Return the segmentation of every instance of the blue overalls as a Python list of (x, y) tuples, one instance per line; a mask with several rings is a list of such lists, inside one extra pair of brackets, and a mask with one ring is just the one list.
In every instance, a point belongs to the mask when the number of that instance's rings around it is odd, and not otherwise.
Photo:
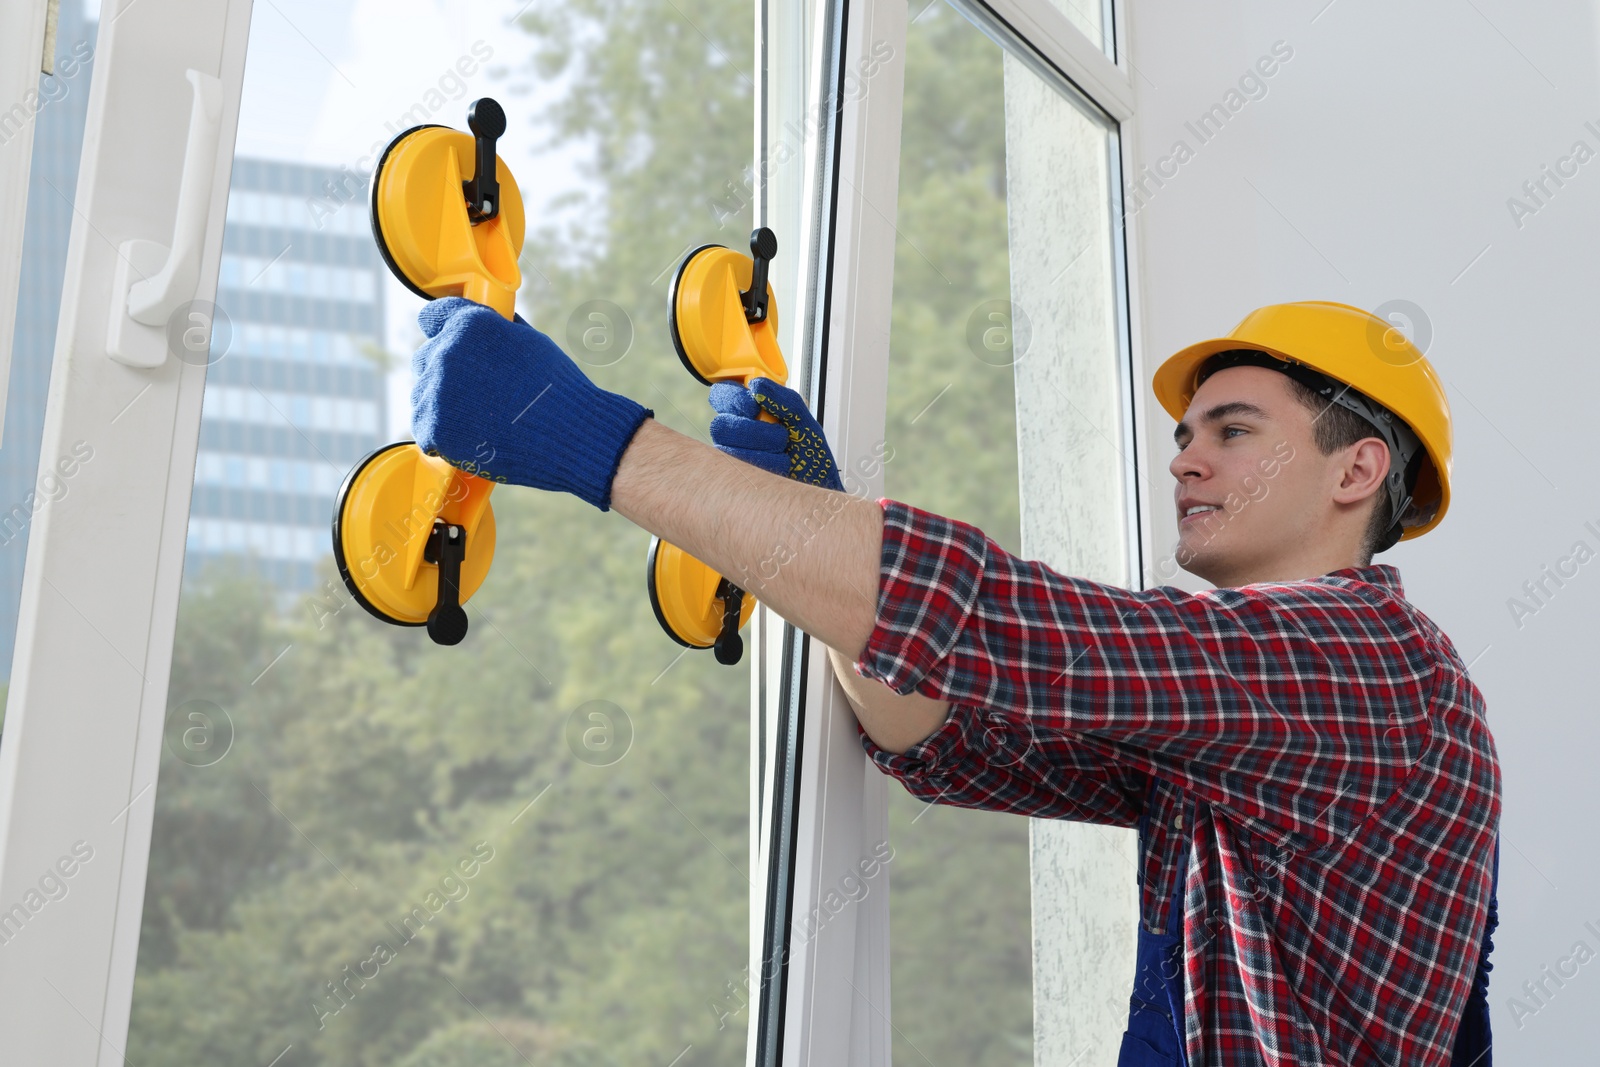
[[(1184, 1039), (1184, 874), (1188, 865), (1189, 840), (1186, 835), (1179, 858), (1165, 934), (1147, 933), (1141, 920), (1138, 931), (1135, 974), (1127, 1029), (1123, 1036), (1116, 1067), (1187, 1067)], [(1139, 857), (1137, 881), (1142, 891), (1145, 848), (1155, 793), (1153, 786), (1138, 825)]]
[(1497, 901), (1499, 846), (1497, 836), (1490, 895), (1480, 956), (1469, 997), (1458, 1032), (1450, 1067), (1492, 1067), (1492, 1039), (1488, 995), (1489, 972), (1492, 968), (1489, 958), (1493, 947), (1492, 936), (1498, 924)]
[[(1183, 896), (1189, 844), (1186, 837), (1179, 860), (1165, 934), (1150, 934), (1140, 923), (1136, 954), (1136, 968), (1128, 1024), (1122, 1039), (1117, 1067), (1188, 1067), (1184, 1039), (1184, 1013)], [(1480, 956), (1452, 1054), (1451, 1067), (1492, 1067), (1492, 1042), (1487, 994), (1492, 935), (1497, 926), (1497, 891), (1499, 848), (1496, 844), (1490, 895)], [(1147, 804), (1138, 826), (1141, 859), (1144, 854), (1151, 803)], [(1142, 889), (1143, 866), (1140, 862), (1138, 879)]]

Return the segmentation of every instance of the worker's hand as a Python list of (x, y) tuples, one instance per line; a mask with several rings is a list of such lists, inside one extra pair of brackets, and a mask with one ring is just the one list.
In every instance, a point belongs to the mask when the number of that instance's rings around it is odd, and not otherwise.
[(490, 308), (455, 296), (429, 302), (418, 315), (419, 324), (428, 339), (415, 353), (412, 428), (416, 442), (426, 454), (441, 456), (455, 467), (491, 480), (572, 493), (604, 511), (609, 509), (612, 481), (622, 456), (638, 427), (654, 413), (628, 398), (597, 388), (553, 341), (520, 318), (510, 322)]
[[(739, 459), (787, 478), (842, 492), (839, 471), (821, 429), (798, 393), (767, 378), (753, 378), (748, 389), (736, 382), (720, 382), (711, 386), (709, 402), (718, 413), (711, 421), (710, 434), (715, 447)], [(777, 423), (759, 421), (758, 414), (763, 408), (778, 419)]]

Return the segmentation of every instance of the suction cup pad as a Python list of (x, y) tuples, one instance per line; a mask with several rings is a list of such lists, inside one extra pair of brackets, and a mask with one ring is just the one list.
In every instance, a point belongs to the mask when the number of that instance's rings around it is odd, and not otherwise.
[(494, 157), (498, 188), (497, 215), (474, 225), (462, 189), (475, 176), (477, 141), (473, 135), (436, 125), (408, 129), (389, 144), (376, 165), (371, 186), (371, 212), (374, 235), (383, 258), (397, 277), (412, 291), (429, 299), (455, 295), (485, 304), (511, 319), (521, 277), (518, 262), (524, 236), (524, 208), (517, 185), (503, 160)]
[[(653, 611), (663, 630), (679, 644), (693, 648), (708, 648), (714, 645), (721, 631), (723, 604), (716, 594), (721, 577), (707, 565), (670, 543), (653, 537), (647, 560), (647, 585)], [(747, 623), (756, 601), (747, 594), (742, 601), (739, 624), (741, 629)]]
[[(751, 257), (719, 245), (705, 245), (689, 253), (675, 273), (668, 294), (670, 334), (681, 362), (698, 381), (709, 386), (721, 380), (747, 383), (756, 376), (787, 382), (788, 370), (777, 341), (777, 305), (766, 277), (777, 244), (770, 230), (762, 229), (752, 235)], [(738, 625), (742, 630), (754, 606), (754, 597), (723, 585), (724, 579), (704, 563), (676, 546), (653, 538), (647, 562), (647, 586), (657, 621), (675, 642), (693, 648), (716, 647), (718, 661), (730, 665), (739, 661), (742, 646), (735, 631), (719, 646), (726, 611), (731, 613), (738, 595)], [(764, 411), (758, 416), (766, 421), (777, 421)], [(727, 602), (717, 594), (727, 591)]]
[(676, 269), (669, 285), (668, 296), (668, 318), (669, 332), (675, 351), (686, 370), (703, 385), (709, 386), (715, 383), (703, 376), (685, 349), (678, 325), (679, 312), (678, 296), (682, 280), (691, 263), (703, 253), (718, 249), (727, 250), (722, 246), (707, 243), (690, 252)]
[(488, 495), (494, 484), (453, 469), (441, 459), (424, 455), (413, 441), (390, 444), (367, 456), (346, 478), (336, 498), (333, 537), (335, 561), (348, 589), (367, 611), (385, 622), (422, 627), (439, 601), (439, 565), (424, 558), (436, 518), (460, 526), (465, 534), (457, 603), (465, 603), (479, 587), (490, 569), (495, 547), (495, 522)]
[(722, 246), (709, 245), (693, 251), (677, 269), (669, 294), (669, 321), (675, 348), (684, 365), (702, 384), (733, 380), (744, 382), (759, 376), (786, 383), (788, 376), (786, 363), (777, 342), (778, 316), (770, 284), (767, 288), (769, 313), (765, 321), (752, 324), (747, 321), (741, 293), (750, 287), (754, 266), (752, 257)]

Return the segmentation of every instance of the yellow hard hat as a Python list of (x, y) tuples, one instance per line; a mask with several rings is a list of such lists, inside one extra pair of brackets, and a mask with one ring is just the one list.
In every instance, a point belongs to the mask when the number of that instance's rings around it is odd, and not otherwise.
[(1442, 381), (1421, 352), (1395, 325), (1359, 308), (1334, 302), (1308, 301), (1266, 306), (1249, 313), (1228, 336), (1194, 344), (1169, 357), (1154, 374), (1153, 387), (1157, 399), (1173, 418), (1181, 420), (1198, 387), (1197, 375), (1205, 361), (1218, 353), (1243, 349), (1260, 351), (1289, 363), (1310, 368), (1369, 398), (1407, 426), (1421, 442), (1423, 453), (1411, 492), (1411, 523), (1404, 525), (1400, 539), (1412, 539), (1436, 527), (1449, 507), (1453, 425)]

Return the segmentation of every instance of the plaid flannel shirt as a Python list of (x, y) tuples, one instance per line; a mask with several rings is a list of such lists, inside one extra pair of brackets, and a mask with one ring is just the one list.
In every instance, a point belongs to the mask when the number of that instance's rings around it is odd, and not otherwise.
[[(1404, 599), (1397, 570), (1383, 565), (1346, 569), (1319, 578), (1189, 594), (1170, 587), (1136, 592), (1062, 575), (1008, 553), (971, 526), (886, 499), (877, 622), (855, 670), (892, 688), (952, 701), (945, 725), (901, 756), (861, 739), (874, 762), (923, 801), (1131, 827), (1150, 809), (1142, 863), (1141, 923), (1154, 934), (1179, 921), (1184, 935), (1185, 1045), (1190, 1066), (1243, 1064), (1446, 1065), (1479, 957), (1500, 808), (1500, 771), (1482, 700), (1449, 639)], [(1183, 916), (1168, 915), (1177, 878), (1185, 879)]]

